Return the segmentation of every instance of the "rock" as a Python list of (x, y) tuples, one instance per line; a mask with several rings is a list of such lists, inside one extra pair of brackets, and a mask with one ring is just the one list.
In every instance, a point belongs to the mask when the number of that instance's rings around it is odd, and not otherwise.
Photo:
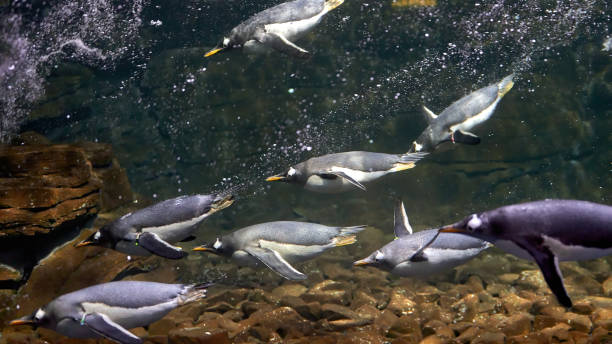
[(338, 280), (347, 280), (352, 279), (353, 275), (351, 271), (342, 267), (339, 263), (325, 263), (320, 267), (323, 273), (327, 279)]
[(407, 296), (408, 294), (407, 289), (397, 287), (392, 289), (389, 302), (386, 309), (392, 311), (395, 315), (399, 316), (411, 314), (416, 311), (416, 303)]
[(0, 263), (0, 282), (5, 282), (9, 281), (16, 282), (22, 279), (22, 273), (18, 270), (10, 266), (6, 265)]
[(574, 301), (572, 308), (572, 310), (576, 313), (584, 315), (590, 315), (595, 309), (594, 305), (590, 302), (587, 300), (579, 300), (575, 302)]
[(419, 341), (423, 338), (422, 330), (418, 316), (414, 315), (401, 316), (393, 325), (388, 332), (388, 336), (393, 337), (403, 337), (408, 335), (414, 338)]
[(593, 324), (596, 326), (604, 328), (608, 330), (612, 331), (612, 309), (598, 309), (593, 312), (592, 317)]
[(461, 343), (471, 343), (482, 331), (479, 327), (475, 326), (471, 326), (462, 332), (461, 333), (460, 335), (456, 337), (456, 341), (460, 342)]
[[(353, 298), (351, 302), (351, 306), (354, 310), (364, 305), (375, 306), (373, 307), (378, 307), (380, 303), (374, 297), (363, 291), (359, 290), (357, 290), (353, 296)], [(387, 302), (383, 303), (386, 304)]]
[(497, 328), (507, 336), (511, 336), (524, 335), (528, 334), (531, 330), (532, 326), (532, 316), (526, 313), (517, 313), (519, 314), (514, 314), (508, 317), (498, 324)]
[(207, 296), (206, 300), (208, 304), (215, 304), (219, 302), (225, 302), (235, 307), (238, 303), (246, 298), (249, 292), (249, 289), (243, 288), (230, 288), (228, 289), (224, 288), (222, 289), (217, 289), (212, 293)]
[(280, 286), (273, 289), (271, 293), (281, 299), (285, 296), (290, 296), (299, 297), (307, 291), (307, 287), (301, 284), (295, 283), (285, 283)]
[(4, 236), (33, 235), (37, 233), (47, 233), (68, 223), (75, 221), (82, 221), (99, 212), (112, 209), (132, 201), (132, 195), (125, 171), (120, 168), (117, 162), (111, 159), (112, 155), (110, 145), (94, 143), (48, 145), (0, 146), (0, 237)]
[(348, 319), (361, 319), (362, 317), (356, 312), (347, 307), (336, 304), (323, 304), (321, 307), (321, 316), (329, 320)]
[[(262, 310), (253, 313), (248, 319), (244, 320), (239, 323), (241, 330), (234, 338), (234, 342), (241, 342), (247, 339), (249, 335), (249, 331), (253, 328), (258, 327), (265, 329), (269, 336), (272, 332), (276, 332), (284, 338), (295, 338), (310, 334), (313, 330), (310, 322), (303, 318), (294, 310), (288, 307), (281, 307), (270, 311)], [(268, 338), (261, 338), (267, 342)]]
[(557, 318), (547, 315), (536, 315), (534, 319), (534, 322), (533, 327), (535, 331), (539, 331), (544, 329), (547, 328), (552, 327), (559, 323), (557, 319)]
[(435, 335), (432, 334), (432, 335), (425, 337), (421, 342), (420, 340), (420, 344), (442, 344), (443, 342), (442, 340)]
[(592, 304), (597, 308), (601, 308), (612, 309), (612, 297), (589, 296), (588, 296), (583, 299), (583, 300), (588, 302)]
[(452, 329), (447, 325), (443, 322), (439, 320), (431, 320), (424, 325), (422, 330), (423, 336), (427, 336), (433, 334), (435, 334), (438, 338), (447, 340), (454, 338), (454, 333)]
[(505, 311), (509, 314), (513, 314), (516, 312), (528, 312), (532, 305), (532, 301), (523, 298), (517, 295), (512, 293), (508, 293), (502, 297), (502, 304)]
[(167, 335), (172, 330), (176, 328), (176, 322), (168, 316), (167, 316), (149, 325), (148, 330), (148, 335)]
[(543, 334), (551, 341), (567, 341), (569, 337), (570, 326), (566, 324), (560, 323), (554, 326), (543, 329), (541, 332)]
[(316, 301), (322, 304), (325, 303), (335, 303), (344, 305), (348, 304), (350, 294), (346, 287), (341, 283), (331, 280), (325, 280), (315, 285), (308, 290), (302, 297), (303, 301), (309, 302)]
[(608, 297), (612, 297), (612, 276), (610, 276), (601, 284), (603, 294)]
[(503, 333), (497, 332), (482, 332), (481, 334), (477, 335), (471, 343), (474, 344), (504, 344), (505, 342), (505, 336)]
[(382, 312), (371, 306), (364, 305), (357, 311), (362, 317), (374, 320), (374, 325), (381, 330), (384, 335), (395, 325), (399, 318), (390, 310), (385, 310)]
[(499, 280), (503, 283), (511, 285), (512, 284), (518, 279), (520, 278), (520, 275), (515, 273), (505, 273), (498, 276)]
[(470, 321), (476, 316), (478, 308), (479, 300), (478, 296), (475, 294), (467, 294), (466, 296), (459, 300), (450, 307), (454, 312), (453, 322)]
[(592, 323), (588, 316), (574, 313), (570, 312), (567, 312), (563, 319), (571, 328), (571, 330), (575, 330), (581, 332), (585, 332), (587, 333), (591, 331), (592, 327)]
[(173, 330), (168, 333), (168, 342), (174, 344), (231, 344), (227, 331), (223, 330), (215, 329), (208, 330), (204, 328), (196, 327)]
[(548, 287), (540, 271), (541, 270), (525, 270), (520, 273), (518, 278), (515, 282), (517, 286), (530, 289), (539, 291), (548, 289)]

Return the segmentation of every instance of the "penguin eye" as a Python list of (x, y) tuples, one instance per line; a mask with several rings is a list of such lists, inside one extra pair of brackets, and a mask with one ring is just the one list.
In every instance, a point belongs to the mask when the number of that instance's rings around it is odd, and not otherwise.
[(226, 37), (226, 38), (223, 39), (222, 43), (223, 47), (228, 47), (229, 43), (230, 43), (230, 39)]
[(44, 318), (45, 314), (44, 310), (41, 308), (37, 310), (34, 316), (34, 320), (39, 321), (40, 321)]
[(379, 262), (383, 260), (384, 258), (384, 254), (382, 252), (378, 251), (377, 252), (374, 258), (376, 262)]
[(221, 250), (222, 248), (222, 243), (217, 237), (217, 239), (213, 245), (213, 248), (216, 250)]
[(467, 228), (472, 231), (478, 228), (482, 225), (482, 221), (478, 216), (474, 214), (467, 224)]

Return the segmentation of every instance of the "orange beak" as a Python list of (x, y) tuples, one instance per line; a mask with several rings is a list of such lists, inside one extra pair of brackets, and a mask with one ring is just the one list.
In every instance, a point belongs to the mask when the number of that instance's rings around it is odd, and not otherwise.
[(277, 176), (273, 176), (266, 178), (266, 181), (270, 182), (271, 181), (278, 181), (283, 180), (286, 178), (283, 176), (275, 175)]
[(452, 225), (450, 226), (443, 227), (438, 230), (439, 233), (464, 233), (468, 232), (466, 230), (454, 227), (453, 228)]
[(223, 50), (223, 48), (216, 48), (208, 52), (203, 56), (208, 57), (209, 57)]
[(200, 247), (196, 247), (191, 250), (196, 251), (215, 251), (207, 247), (203, 246), (198, 246)]
[(33, 325), (36, 323), (32, 320), (27, 320), (17, 319), (9, 322), (10, 327), (11, 326), (28, 325)]
[(355, 266), (365, 266), (370, 264), (370, 263), (364, 260), (360, 260), (355, 262), (352, 264)]
[(91, 241), (83, 241), (75, 245), (75, 247), (80, 247), (92, 245), (95, 243)]

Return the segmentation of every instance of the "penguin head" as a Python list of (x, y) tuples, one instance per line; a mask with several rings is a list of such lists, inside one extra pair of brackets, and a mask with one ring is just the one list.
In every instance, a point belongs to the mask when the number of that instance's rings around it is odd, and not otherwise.
[(223, 240), (222, 239), (217, 237), (215, 241), (212, 243), (205, 244), (197, 247), (193, 248), (194, 251), (203, 251), (208, 252), (219, 255), (226, 256), (231, 256), (232, 252), (231, 248), (227, 246), (229, 245), (224, 244)]
[(11, 321), (8, 324), (12, 326), (25, 325), (33, 326), (34, 328), (39, 327), (45, 327), (49, 328), (53, 326), (54, 319), (51, 313), (46, 310), (44, 306), (43, 308), (39, 308), (31, 314)]
[(497, 236), (497, 227), (492, 226), (486, 213), (475, 214), (466, 217), (462, 220), (454, 224), (440, 228), (438, 232), (451, 233), (459, 233), (469, 235), (484, 240), (492, 242)]
[(266, 181), (280, 181), (289, 183), (293, 183), (297, 182), (301, 180), (303, 175), (302, 172), (294, 167), (290, 167), (286, 172), (272, 176), (266, 178)]
[(372, 266), (386, 270), (391, 270), (393, 266), (390, 266), (390, 262), (387, 258), (383, 250), (377, 250), (365, 258), (354, 262), (353, 266)]
[(109, 225), (105, 225), (86, 239), (76, 244), (75, 247), (92, 246), (100, 246), (104, 247), (113, 248), (116, 243), (116, 241), (113, 237), (110, 230)]
[(233, 38), (233, 35), (230, 35), (230, 37), (223, 37), (223, 39), (218, 43), (216, 47), (209, 51), (205, 54), (205, 57), (209, 57), (219, 52), (220, 52), (233, 48), (239, 47), (242, 45), (237, 44)]

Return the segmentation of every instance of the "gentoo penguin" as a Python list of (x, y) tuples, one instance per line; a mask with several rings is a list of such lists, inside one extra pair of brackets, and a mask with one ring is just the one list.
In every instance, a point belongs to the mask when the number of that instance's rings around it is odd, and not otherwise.
[(254, 15), (231, 30), (229, 36), (224, 37), (214, 49), (206, 53), (205, 58), (222, 51), (237, 48), (244, 48), (247, 52), (256, 53), (273, 50), (298, 58), (308, 58), (310, 53), (292, 42), (303, 36), (315, 27), (326, 13), (342, 4), (345, 0), (296, 0), (281, 4), (265, 10)]
[(544, 200), (506, 206), (468, 216), (461, 221), (439, 229), (439, 233), (460, 233), (491, 242), (502, 250), (522, 258), (534, 261), (538, 264), (549, 287), (563, 306), (571, 308), (572, 302), (565, 289), (561, 272), (558, 265), (558, 261), (572, 261), (593, 259), (612, 254), (612, 206), (576, 200)]
[(416, 162), (423, 158), (427, 153), (390, 154), (360, 151), (351, 151), (315, 157), (290, 167), (286, 172), (266, 178), (266, 181), (281, 181), (301, 185), (308, 190), (324, 193), (337, 193), (351, 190), (356, 187), (366, 191), (364, 184), (379, 178), (387, 174), (413, 168)]
[(29, 325), (51, 329), (66, 336), (76, 338), (98, 338), (103, 337), (124, 344), (133, 344), (142, 343), (141, 339), (128, 331), (127, 329), (148, 325), (160, 319), (172, 310), (179, 306), (205, 297), (209, 283), (189, 285), (134, 281), (119, 281), (96, 285), (60, 296), (46, 305), (36, 310), (32, 314), (10, 322), (10, 325)]
[(481, 252), (491, 246), (488, 242), (478, 239), (451, 233), (444, 233), (429, 247), (416, 257), (414, 255), (422, 246), (429, 242), (438, 233), (437, 228), (413, 233), (404, 208), (403, 202), (398, 201), (394, 215), (394, 230), (396, 239), (384, 246), (367, 257), (354, 263), (355, 266), (373, 266), (403, 277), (423, 277), (442, 272), (464, 263), (475, 257)]
[(213, 243), (194, 248), (197, 251), (205, 251), (232, 258), (240, 265), (249, 266), (257, 266), (262, 263), (286, 279), (295, 280), (302, 280), (308, 277), (294, 268), (291, 264), (308, 260), (314, 258), (330, 248), (352, 244), (356, 241), (356, 233), (363, 230), (366, 226), (340, 227), (332, 227), (313, 223), (286, 221), (264, 223), (246, 227), (219, 238)]
[(210, 215), (231, 205), (233, 201), (233, 195), (194, 195), (190, 196), (183, 196), (163, 201), (152, 206), (135, 211), (105, 225), (87, 239), (76, 245), (78, 247), (93, 245), (108, 247), (127, 254), (144, 256), (152, 254), (171, 259), (178, 259), (184, 257), (187, 253), (180, 248), (171, 244), (181, 241), (186, 241), (194, 239), (191, 235), (195, 230), (201, 221)]
[(480, 89), (473, 92), (456, 101), (437, 115), (426, 107), (423, 107), (429, 125), (413, 143), (411, 148), (411, 152), (432, 152), (440, 144), (448, 141), (474, 145), (480, 143), (480, 138), (469, 131), (490, 118), (498, 103), (503, 97), (514, 85), (513, 81), (514, 73), (505, 77), (499, 82)]

